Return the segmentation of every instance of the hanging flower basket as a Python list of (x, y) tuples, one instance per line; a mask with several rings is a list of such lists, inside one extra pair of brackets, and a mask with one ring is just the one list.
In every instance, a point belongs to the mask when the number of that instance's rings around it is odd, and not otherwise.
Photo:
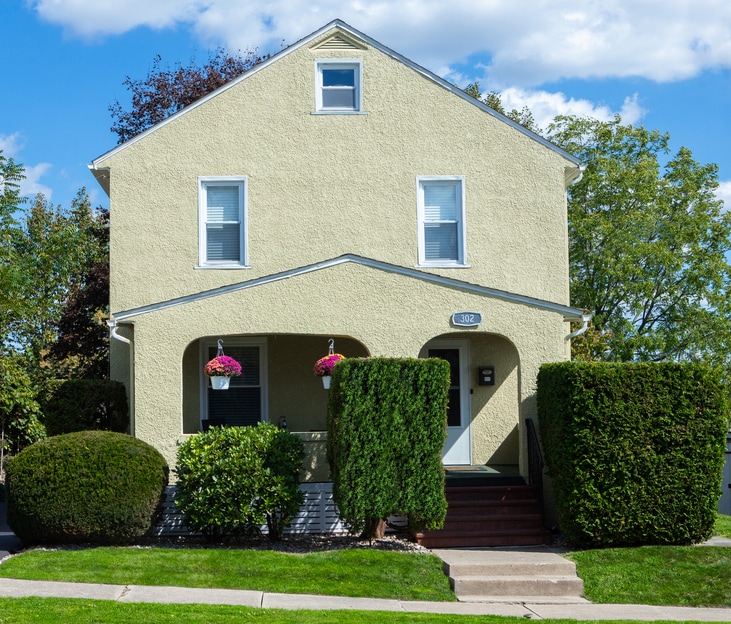
[(211, 381), (211, 385), (214, 390), (225, 390), (229, 389), (230, 381), (231, 377), (221, 376), (210, 376)]
[(240, 376), (242, 372), (241, 364), (229, 356), (223, 355), (218, 355), (207, 363), (204, 368), (205, 375), (211, 378), (211, 384), (214, 390), (224, 390), (229, 388), (230, 378), (236, 376)]
[(329, 389), (333, 368), (338, 362), (345, 359), (345, 358), (342, 354), (332, 353), (322, 358), (321, 358), (315, 363), (313, 371), (315, 375), (322, 378), (323, 386), (325, 389)]

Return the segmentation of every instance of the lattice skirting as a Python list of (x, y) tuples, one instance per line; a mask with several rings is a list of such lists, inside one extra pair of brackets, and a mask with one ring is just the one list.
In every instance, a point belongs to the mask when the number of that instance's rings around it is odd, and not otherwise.
[[(300, 487), (306, 497), (300, 508), (299, 512), (285, 533), (326, 533), (345, 534), (347, 530), (338, 516), (337, 508), (332, 496), (332, 483), (303, 483)], [(161, 517), (151, 533), (156, 536), (168, 536), (191, 535), (191, 531), (187, 529), (183, 521), (183, 516), (174, 504), (175, 486), (169, 486), (165, 488)], [(267, 533), (266, 527), (262, 527), (262, 532)]]

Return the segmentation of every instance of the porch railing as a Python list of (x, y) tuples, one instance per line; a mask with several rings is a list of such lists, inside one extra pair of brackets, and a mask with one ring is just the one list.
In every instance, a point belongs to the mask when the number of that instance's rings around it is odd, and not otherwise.
[(529, 484), (535, 487), (542, 511), (544, 509), (544, 501), (543, 478), (544, 461), (542, 455), (538, 435), (534, 423), (532, 419), (526, 419), (528, 455), (528, 476)]

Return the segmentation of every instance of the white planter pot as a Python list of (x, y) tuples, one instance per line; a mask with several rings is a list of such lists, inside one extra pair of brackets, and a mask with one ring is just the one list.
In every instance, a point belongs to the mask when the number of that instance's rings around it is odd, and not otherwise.
[(324, 389), (328, 389), (330, 388), (331, 376), (323, 376), (321, 377)]
[(224, 376), (210, 376), (212, 388), (215, 390), (227, 390), (229, 387), (230, 377)]

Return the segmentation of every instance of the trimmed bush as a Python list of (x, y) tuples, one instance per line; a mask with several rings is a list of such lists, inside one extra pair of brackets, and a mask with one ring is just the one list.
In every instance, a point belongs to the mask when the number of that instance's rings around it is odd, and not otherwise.
[(158, 451), (142, 441), (127, 435), (113, 432), (90, 431), (73, 433), (42, 440), (23, 450), (9, 462), (6, 475), (7, 503), (7, 522), (18, 537), (27, 543), (61, 543), (88, 542), (104, 544), (128, 543), (144, 535), (152, 525), (157, 507), (167, 480), (168, 468), (164, 459)]
[(446, 512), (442, 451), (446, 435), (446, 419), (450, 374), (448, 362), (440, 359), (410, 359), (370, 358), (342, 360), (334, 368), (328, 408), (328, 455), (333, 483), (333, 494), (341, 516), (354, 532), (362, 532), (367, 537), (377, 536), (376, 527), (391, 514), (408, 514), (413, 528), (441, 528)]
[(105, 430), (126, 433), (129, 427), (128, 406), (124, 384), (116, 381), (89, 379), (74, 379), (55, 382), (50, 395), (44, 402), (43, 407), (44, 419), (48, 435), (52, 436), (84, 430)]
[(543, 366), (539, 372), (537, 396), (540, 434), (554, 490), (561, 530), (575, 546), (594, 546), (656, 544), (688, 544), (702, 541), (712, 535), (719, 497), (727, 427), (728, 407), (719, 372), (700, 364), (622, 364), (567, 362)]
[(210, 539), (259, 533), (262, 526), (266, 524), (271, 541), (280, 541), (284, 530), (296, 515), (303, 500), (303, 495), (299, 488), (298, 478), (304, 457), (304, 445), (299, 437), (268, 423), (259, 423), (254, 427), (215, 427), (188, 439), (179, 447), (176, 471), (178, 479), (175, 503), (182, 512), (187, 526)]

